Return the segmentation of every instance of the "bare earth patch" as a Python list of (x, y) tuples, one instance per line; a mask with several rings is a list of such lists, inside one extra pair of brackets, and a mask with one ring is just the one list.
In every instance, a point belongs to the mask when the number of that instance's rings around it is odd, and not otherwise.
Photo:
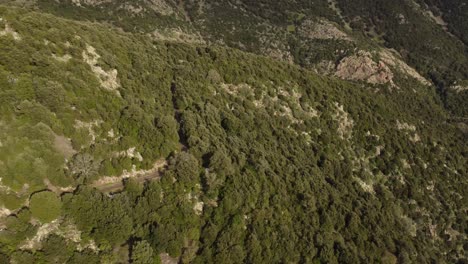
[(370, 184), (365, 182), (361, 179), (357, 177), (354, 178), (356, 182), (360, 185), (363, 190), (363, 191), (367, 192), (371, 194), (375, 194), (374, 187), (373, 189), (373, 184)]
[(4, 207), (0, 207), (0, 218), (2, 218), (11, 214), (12, 212), (8, 209)]
[(101, 120), (97, 120), (92, 122), (84, 122), (79, 120), (75, 120), (74, 128), (77, 129), (84, 129), (88, 130), (89, 134), (91, 138), (92, 143), (94, 143), (96, 139), (96, 132), (94, 131), (94, 127), (97, 126), (99, 126), (102, 122)]
[[(12, 36), (14, 40), (18, 41), (21, 40), (21, 36), (10, 26), (10, 24), (5, 21), (5, 26), (3, 30), (0, 30), (0, 37), (3, 36), (10, 35)], [(3, 21), (4, 21), (3, 18), (0, 18), (0, 22)]]
[(352, 135), (352, 129), (354, 125), (354, 120), (352, 120), (348, 113), (344, 110), (344, 106), (337, 103), (335, 103), (336, 111), (334, 117), (333, 115), (334, 119), (338, 122), (338, 129), (337, 131), (340, 138), (345, 139), (349, 139)]
[(83, 59), (91, 68), (91, 69), (99, 80), (102, 88), (106, 89), (106, 90), (115, 92), (119, 96), (121, 95), (117, 89), (120, 87), (120, 82), (118, 78), (118, 73), (116, 69), (112, 69), (108, 71), (106, 71), (98, 65), (98, 61), (101, 56), (96, 52), (95, 48), (87, 44), (86, 46), (86, 50), (82, 52)]
[(58, 229), (60, 224), (60, 220), (57, 219), (53, 221), (52, 222), (41, 225), (33, 238), (26, 240), (26, 242), (19, 248), (24, 249), (31, 249), (39, 247), (41, 241), (46, 238), (52, 233), (56, 232)]
[(53, 192), (57, 194), (58, 195), (60, 195), (65, 192), (72, 192), (76, 189), (75, 188), (71, 186), (65, 187), (58, 187), (52, 184), (49, 179), (45, 178), (43, 182), (48, 187), (46, 188)]
[(118, 183), (122, 181), (123, 179), (132, 178), (136, 178), (157, 173), (160, 169), (164, 168), (167, 164), (167, 160), (158, 160), (151, 169), (147, 170), (137, 170), (134, 168), (130, 171), (124, 171), (123, 175), (117, 176), (108, 176), (102, 177), (98, 180), (91, 184), (91, 186), (95, 187), (104, 186), (109, 184)]
[(401, 123), (398, 119), (397, 122), (397, 126), (398, 130), (407, 130), (415, 132), (416, 131), (416, 127), (415, 125), (411, 125), (407, 123), (403, 122)]
[(195, 214), (200, 215), (202, 214), (204, 205), (204, 202), (200, 201), (196, 203), (195, 204), (193, 208), (193, 209), (195, 212)]
[(137, 151), (135, 147), (132, 147), (127, 150), (116, 153), (115, 157), (124, 157), (135, 158), (139, 160), (140, 162), (143, 161), (143, 158), (141, 154)]
[(162, 253), (158, 256), (160, 256), (161, 262), (163, 264), (175, 264), (179, 263), (179, 259), (171, 257), (168, 253)]
[(75, 243), (78, 243), (77, 248), (78, 251), (83, 251), (86, 247), (94, 251), (98, 250), (93, 240), (91, 240), (85, 243), (80, 243), (82, 242), (81, 233), (76, 226), (70, 223), (64, 223), (62, 219), (57, 219), (51, 222), (41, 225), (35, 235), (31, 238), (26, 240), (20, 248), (24, 250), (25, 249), (37, 249), (41, 247), (41, 242), (45, 239), (50, 235), (55, 234)]
[(71, 55), (67, 54), (66, 54), (62, 56), (58, 56), (54, 54), (52, 54), (52, 57), (56, 60), (62, 62), (67, 62), (72, 58)]
[(396, 125), (396, 126), (398, 130), (403, 131), (407, 134), (410, 141), (414, 143), (416, 143), (420, 141), (421, 140), (420, 136), (416, 133), (416, 126), (403, 122), (402, 124), (398, 119)]
[(468, 91), (468, 86), (456, 85), (454, 86), (452, 86), (449, 88), (457, 93), (460, 93), (466, 91)]
[(76, 152), (73, 148), (70, 139), (63, 136), (55, 135), (54, 136), (54, 148), (60, 153), (67, 159), (68, 159), (73, 156)]

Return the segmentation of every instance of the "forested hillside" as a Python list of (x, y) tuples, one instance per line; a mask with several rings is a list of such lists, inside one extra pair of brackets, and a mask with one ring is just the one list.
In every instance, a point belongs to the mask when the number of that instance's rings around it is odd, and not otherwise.
[(121, 0), (26, 0), (22, 1), (0, 0), (0, 2), (23, 6), (78, 20), (103, 22), (111, 24), (127, 32), (145, 33), (156, 39), (192, 43), (213, 43), (263, 55), (286, 61), (327, 74), (336, 70), (336, 66), (344, 58), (358, 54), (359, 50), (372, 51), (383, 48), (392, 50), (408, 64), (436, 86), (438, 94), (447, 109), (457, 118), (467, 118), (468, 108), (464, 102), (468, 99), (468, 90), (466, 85), (462, 85), (468, 80), (468, 50), (467, 37), (468, 5), (462, 0), (439, 1), (433, 0), (398, 0), (394, 1), (374, 0), (347, 1), (341, 0), (258, 1), (206, 0), (202, 1), (148, 0), (133, 1)]
[[(360, 36), (332, 30), (339, 40), (332, 42), (351, 51), (336, 72), (318, 75), (319, 70), (198, 40), (156, 38), (147, 34), (84, 20), (71, 20), (27, 9), (0, 6), (0, 263), (410, 263), (463, 263), (467, 261), (467, 129), (464, 123), (453, 122), (453, 116), (445, 108), (436, 88), (393, 53), (368, 43), (348, 40)], [(176, 3), (166, 7), (173, 12), (162, 20), (169, 27), (187, 19)], [(362, 76), (349, 75), (347, 66), (362, 60), (373, 67)], [(283, 21), (282, 13), (265, 10), (254, 17)], [(310, 48), (325, 47), (333, 40), (312, 38)], [(294, 25), (288, 34), (301, 34)], [(330, 61), (336, 57), (323, 51)]]

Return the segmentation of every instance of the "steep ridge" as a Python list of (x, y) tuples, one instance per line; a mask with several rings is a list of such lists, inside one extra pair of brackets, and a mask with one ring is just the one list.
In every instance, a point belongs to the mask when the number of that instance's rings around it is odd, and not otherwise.
[[(0, 0), (0, 2), (31, 7), (60, 16), (80, 20), (110, 23), (128, 32), (146, 33), (157, 39), (163, 40), (198, 44), (213, 43), (273, 57), (322, 72), (335, 71), (338, 63), (345, 57), (352, 57), (362, 52), (380, 53), (382, 49), (391, 48), (396, 55), (416, 72), (435, 85), (445, 106), (454, 116), (463, 117), (468, 113), (468, 109), (464, 103), (468, 92), (454, 93), (450, 88), (454, 83), (467, 80), (468, 65), (466, 40), (467, 8), (463, 0), (449, 1), (420, 0), (376, 1), (365, 0), (352, 2), (339, 0), (333, 1), (323, 0), (311, 1), (256, 1), (206, 0), (176, 1), (172, 0), (142, 1), (98, 1), (52, 0), (22, 1)], [(373, 56), (372, 61), (379, 63), (378, 58)], [(404, 69), (401, 74), (404, 79), (407, 74)]]

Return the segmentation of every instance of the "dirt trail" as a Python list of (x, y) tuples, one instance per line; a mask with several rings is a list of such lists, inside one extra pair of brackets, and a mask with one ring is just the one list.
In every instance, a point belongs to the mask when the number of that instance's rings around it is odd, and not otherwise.
[[(167, 160), (161, 159), (155, 163), (153, 168), (147, 171), (137, 171), (126, 173), (118, 177), (105, 177), (98, 180), (89, 185), (95, 188), (102, 192), (107, 193), (117, 192), (123, 188), (125, 179), (132, 178), (138, 182), (142, 183), (148, 180), (153, 180), (160, 179), (162, 175), (164, 170), (167, 166)], [(176, 98), (177, 94), (176, 89), (177, 89), (176, 82), (176, 77), (174, 74), (173, 79), (171, 84), (170, 89), (172, 96), (172, 102), (174, 110), (174, 118), (178, 124), (178, 133), (179, 137), (180, 151), (184, 152), (188, 152), (188, 145), (187, 138), (183, 130), (182, 125), (182, 114), (178, 107)]]
[(95, 188), (102, 192), (109, 193), (115, 192), (121, 190), (124, 186), (124, 180), (131, 178), (135, 180), (140, 183), (142, 183), (148, 180), (153, 180), (160, 179), (164, 170), (167, 165), (167, 160), (158, 160), (155, 164), (153, 168), (147, 171), (138, 171), (131, 173), (129, 173), (119, 177), (112, 177), (105, 179), (101, 179), (91, 184), (90, 186)]

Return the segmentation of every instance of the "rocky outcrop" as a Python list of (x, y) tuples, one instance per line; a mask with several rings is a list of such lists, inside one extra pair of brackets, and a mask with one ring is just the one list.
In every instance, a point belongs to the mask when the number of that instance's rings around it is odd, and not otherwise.
[(409, 124), (404, 122), (400, 122), (398, 119), (396, 123), (396, 128), (401, 131), (402, 131), (407, 135), (409, 140), (414, 143), (421, 141), (421, 140), (420, 136), (416, 133), (417, 129), (415, 125)]
[(12, 28), (8, 22), (7, 22), (2, 18), (0, 18), (0, 22), (3, 22), (4, 24), (4, 29), (2, 30), (0, 30), (0, 37), (9, 35), (14, 38), (13, 39), (17, 41), (21, 40), (21, 36)]
[(340, 138), (343, 139), (347, 139), (351, 138), (352, 134), (352, 130), (354, 125), (354, 121), (350, 116), (344, 109), (344, 106), (336, 102), (335, 104), (336, 110), (336, 111), (333, 117), (338, 123), (338, 127), (337, 132)]
[(120, 87), (120, 83), (118, 77), (117, 78), (118, 73), (116, 69), (112, 69), (108, 71), (106, 71), (98, 65), (98, 60), (100, 56), (96, 51), (94, 47), (87, 45), (86, 50), (82, 52), (83, 59), (91, 68), (91, 69), (99, 80), (102, 87), (107, 90), (113, 91), (120, 96), (118, 89)]
[(349, 56), (340, 61), (337, 67), (335, 75), (340, 78), (347, 80), (354, 80), (365, 81), (369, 83), (376, 84), (384, 84), (389, 83), (393, 84), (393, 79), (394, 75), (388, 66), (384, 63), (382, 61), (376, 62), (373, 60), (370, 52), (363, 51), (359, 51), (356, 55)]
[[(414, 69), (408, 65), (389, 50), (382, 50), (374, 55), (367, 51), (359, 51), (357, 54), (346, 57), (339, 62), (337, 66), (334, 75), (342, 79), (358, 81), (364, 81), (373, 84), (389, 84), (396, 87), (393, 81), (394, 77), (394, 72), (395, 70), (403, 73), (406, 77), (410, 77), (415, 79), (424, 85), (430, 85), (430, 82), (423, 77)], [(330, 70), (330, 65), (328, 65), (327, 70)]]

